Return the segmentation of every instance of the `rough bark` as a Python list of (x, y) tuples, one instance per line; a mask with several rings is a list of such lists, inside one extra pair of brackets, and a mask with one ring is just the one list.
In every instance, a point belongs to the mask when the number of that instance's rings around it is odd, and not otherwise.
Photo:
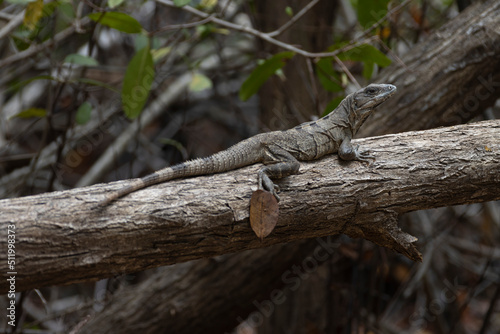
[[(341, 162), (333, 155), (313, 163), (302, 163), (301, 174), (278, 182), (282, 190), (279, 221), (273, 233), (261, 242), (248, 227), (248, 203), (255, 184), (257, 165), (223, 174), (174, 181), (133, 193), (101, 210), (95, 207), (108, 191), (130, 181), (119, 182), (0, 201), (1, 225), (15, 225), (17, 252), (17, 287), (19, 291), (47, 285), (65, 284), (100, 278), (160, 266), (266, 246), (289, 241), (344, 233), (352, 237), (362, 237), (402, 253), (416, 261), (421, 256), (412, 244), (415, 239), (399, 230), (396, 217), (402, 213), (422, 209), (499, 199), (500, 121), (491, 121), (468, 125), (357, 140), (356, 144), (376, 155), (376, 161), (371, 165)], [(2, 240), (7, 240), (6, 229), (2, 229)], [(2, 282), (2, 291), (6, 291), (7, 284)]]

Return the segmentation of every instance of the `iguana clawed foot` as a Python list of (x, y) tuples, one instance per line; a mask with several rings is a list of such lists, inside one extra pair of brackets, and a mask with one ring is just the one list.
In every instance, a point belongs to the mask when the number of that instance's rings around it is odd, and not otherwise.
[(280, 198), (278, 194), (276, 194), (280, 191), (279, 186), (274, 184), (267, 174), (261, 170), (258, 174), (258, 189), (260, 190), (264, 190), (269, 192), (275, 197), (278, 202), (280, 201)]
[(369, 165), (370, 165), (376, 160), (374, 156), (367, 152), (360, 152), (358, 149), (358, 147), (356, 147), (356, 160), (367, 163)]

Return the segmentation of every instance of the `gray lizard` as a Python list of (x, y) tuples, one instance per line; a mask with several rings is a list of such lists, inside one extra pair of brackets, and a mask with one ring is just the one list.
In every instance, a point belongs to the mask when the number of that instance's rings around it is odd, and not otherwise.
[(271, 180), (285, 177), (293, 174), (297, 174), (300, 166), (299, 161), (308, 161), (317, 159), (328, 154), (337, 153), (342, 160), (355, 160), (367, 162), (374, 157), (362, 152), (351, 144), (351, 140), (363, 123), (377, 107), (395, 93), (396, 86), (388, 84), (372, 84), (347, 96), (331, 113), (316, 121), (307, 122), (285, 131), (276, 131), (258, 134), (240, 142), (225, 150), (204, 158), (192, 160), (159, 170), (142, 178), (133, 180), (130, 184), (123, 188), (109, 194), (101, 204), (105, 205), (125, 195), (149, 186), (178, 178), (224, 172), (260, 162), (265, 165), (258, 171), (258, 188), (271, 192), (279, 201), (277, 193), (278, 189)]

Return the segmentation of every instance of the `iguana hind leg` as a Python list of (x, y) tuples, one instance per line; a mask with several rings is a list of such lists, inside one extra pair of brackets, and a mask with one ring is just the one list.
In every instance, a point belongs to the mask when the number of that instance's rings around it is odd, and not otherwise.
[(258, 185), (259, 189), (271, 192), (279, 202), (279, 197), (276, 191), (279, 191), (279, 187), (273, 183), (271, 179), (279, 179), (293, 174), (297, 174), (300, 166), (300, 162), (287, 151), (275, 145), (271, 145), (266, 148), (265, 157), (263, 163), (267, 165), (259, 170), (258, 175)]

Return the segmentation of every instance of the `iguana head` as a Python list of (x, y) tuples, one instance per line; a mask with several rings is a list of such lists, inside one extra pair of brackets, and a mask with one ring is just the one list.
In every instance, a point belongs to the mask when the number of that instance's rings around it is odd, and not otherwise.
[(350, 96), (351, 108), (349, 118), (353, 131), (355, 132), (360, 128), (363, 123), (373, 111), (377, 107), (394, 94), (396, 90), (396, 86), (388, 84), (371, 84), (354, 93)]

